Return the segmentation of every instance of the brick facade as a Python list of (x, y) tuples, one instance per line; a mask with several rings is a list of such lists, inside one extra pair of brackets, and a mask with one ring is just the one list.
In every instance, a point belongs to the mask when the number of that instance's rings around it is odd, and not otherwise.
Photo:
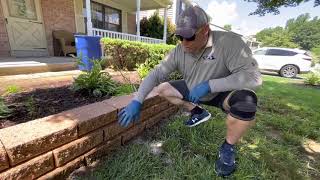
[(53, 39), (52, 34), (53, 30), (64, 30), (69, 31), (73, 33), (76, 32), (75, 16), (73, 0), (41, 0), (41, 6), (42, 10), (43, 18), (46, 34), (47, 43), (48, 45), (49, 55), (53, 56), (53, 55), (58, 53), (54, 51), (53, 47), (56, 47), (57, 43), (58, 42), (53, 42)]
[(5, 56), (10, 56), (10, 47), (8, 35), (6, 27), (6, 24), (4, 16), (2, 9), (2, 6), (0, 2), (0, 57), (2, 56), (7, 57)]

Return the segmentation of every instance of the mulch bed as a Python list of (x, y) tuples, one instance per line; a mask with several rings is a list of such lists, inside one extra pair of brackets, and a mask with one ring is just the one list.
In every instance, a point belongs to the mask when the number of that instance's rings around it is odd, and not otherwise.
[(25, 92), (14, 94), (9, 95), (4, 97), (5, 104), (13, 111), (9, 117), (0, 119), (0, 129), (36, 119), (48, 116), (54, 114), (81, 106), (100, 101), (110, 98), (109, 96), (99, 98), (91, 97), (77, 93), (75, 93), (70, 89), (70, 85), (65, 86), (43, 89), (37, 89), (33, 91), (29, 92)]

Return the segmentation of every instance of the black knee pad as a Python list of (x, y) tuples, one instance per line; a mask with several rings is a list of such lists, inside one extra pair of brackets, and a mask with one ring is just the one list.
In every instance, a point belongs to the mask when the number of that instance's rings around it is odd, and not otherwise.
[(246, 121), (250, 121), (255, 119), (255, 115), (257, 110), (257, 98), (256, 93), (250, 90), (238, 90), (234, 92), (229, 99), (230, 113), (230, 115), (238, 119)]

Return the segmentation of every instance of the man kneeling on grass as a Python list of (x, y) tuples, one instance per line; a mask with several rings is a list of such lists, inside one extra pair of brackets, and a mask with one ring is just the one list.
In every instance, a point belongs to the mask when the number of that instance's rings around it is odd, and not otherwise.
[[(185, 123), (186, 126), (193, 127), (210, 119), (211, 114), (207, 111), (198, 105), (204, 104), (220, 108), (228, 114), (226, 119), (227, 131), (226, 138), (219, 150), (218, 158), (215, 164), (215, 169), (218, 176), (227, 176), (233, 173), (236, 169), (235, 156), (236, 154), (234, 146), (237, 141), (241, 138), (254, 122), (257, 106), (257, 96), (253, 90), (262, 84), (261, 75), (259, 72), (257, 62), (253, 57), (250, 49), (239, 36), (231, 32), (213, 31), (210, 30), (208, 17), (204, 11), (198, 6), (191, 6), (181, 13), (178, 19), (176, 31), (176, 35), (182, 42), (167, 55), (163, 61), (143, 80), (135, 97), (119, 114), (119, 122), (122, 126), (126, 127), (135, 120), (139, 119), (140, 111), (143, 102), (145, 98), (152, 89), (157, 86), (157, 91), (159, 95), (165, 98), (173, 104), (182, 106), (191, 112), (191, 117)], [(164, 82), (167, 79), (168, 75), (177, 70), (183, 75), (183, 80)]]

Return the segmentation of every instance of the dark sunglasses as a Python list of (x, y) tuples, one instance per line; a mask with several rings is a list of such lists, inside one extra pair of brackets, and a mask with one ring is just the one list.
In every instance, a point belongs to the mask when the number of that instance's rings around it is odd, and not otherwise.
[(196, 34), (193, 35), (193, 36), (189, 38), (185, 38), (179, 35), (174, 35), (181, 41), (185, 40), (188, 41), (194, 41), (196, 37)]

